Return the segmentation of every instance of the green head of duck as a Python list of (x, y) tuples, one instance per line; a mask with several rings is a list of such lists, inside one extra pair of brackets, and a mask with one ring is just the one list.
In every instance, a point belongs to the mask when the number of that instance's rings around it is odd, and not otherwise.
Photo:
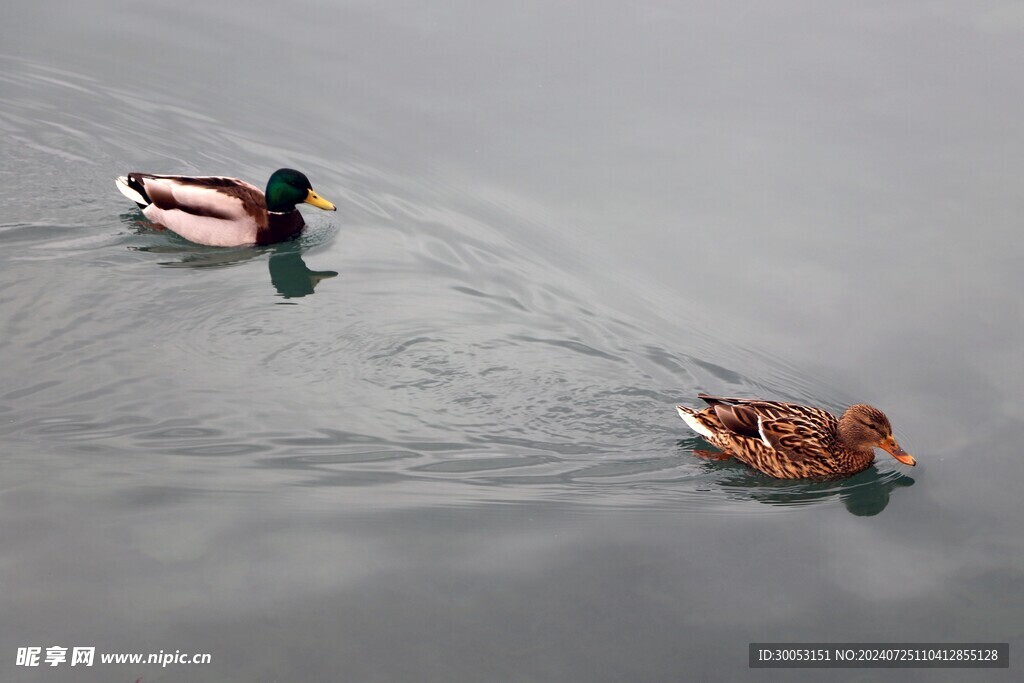
[(284, 168), (274, 172), (268, 181), (265, 194), (268, 211), (285, 213), (294, 210), (296, 205), (300, 203), (308, 203), (321, 209), (333, 211), (337, 208), (330, 202), (322, 198), (313, 190), (307, 177), (302, 173), (293, 169)]

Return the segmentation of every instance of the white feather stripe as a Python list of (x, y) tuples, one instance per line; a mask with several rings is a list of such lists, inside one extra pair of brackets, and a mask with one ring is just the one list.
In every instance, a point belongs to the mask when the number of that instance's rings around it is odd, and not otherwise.
[(763, 421), (762, 417), (758, 414), (758, 432), (762, 442), (768, 447), (774, 449), (774, 447), (768, 439), (765, 434), (763, 427)]

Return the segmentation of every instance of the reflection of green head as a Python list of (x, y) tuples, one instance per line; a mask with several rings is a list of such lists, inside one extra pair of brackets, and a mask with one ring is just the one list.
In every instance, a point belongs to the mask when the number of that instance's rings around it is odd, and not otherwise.
[(271, 175), (266, 187), (266, 202), (268, 211), (281, 212), (289, 212), (295, 209), (295, 205), (306, 201), (311, 187), (310, 182), (304, 174), (292, 169), (283, 168), (276, 171)]

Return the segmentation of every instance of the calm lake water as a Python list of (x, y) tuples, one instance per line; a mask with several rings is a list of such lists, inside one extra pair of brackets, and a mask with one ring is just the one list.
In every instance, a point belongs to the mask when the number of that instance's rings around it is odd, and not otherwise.
[[(783, 3), (336, 3), (297, 1), (255, 9), (248, 3), (44, 3), (12, 0), (0, 32), (0, 681), (411, 681), (906, 681), (1019, 680), (1019, 670), (749, 670), (749, 642), (1009, 642), (1014, 662), (1024, 653), (1024, 505), (1021, 217), (1024, 213), (1024, 12), (1014, 3), (857, 4)], [(873, 469), (840, 483), (773, 482), (734, 463), (708, 462), (672, 407), (701, 391), (799, 400), (838, 410), (855, 401), (883, 407), (919, 467), (906, 469), (883, 453)], [(303, 209), (310, 227), (299, 241), (266, 248), (206, 249), (153, 229), (112, 184), (125, 171), (235, 175), (260, 185), (279, 166), (301, 168), (338, 213)], [(210, 652), (210, 665), (17, 666), (18, 647), (95, 647), (97, 653)]]

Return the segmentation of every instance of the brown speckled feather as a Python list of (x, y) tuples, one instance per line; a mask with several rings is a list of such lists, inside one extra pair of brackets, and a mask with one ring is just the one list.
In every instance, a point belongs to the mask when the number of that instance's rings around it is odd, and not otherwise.
[(836, 422), (835, 418), (825, 424), (812, 422), (795, 417), (788, 418), (762, 419), (759, 426), (760, 439), (775, 450), (792, 459), (819, 459), (826, 458), (835, 449), (836, 443), (834, 426), (830, 424)]
[(698, 398), (713, 406), (719, 405), (740, 406), (751, 409), (763, 418), (772, 418), (799, 417), (814, 423), (820, 423), (824, 424), (837, 421), (835, 417), (826, 411), (816, 408), (793, 403), (756, 399), (717, 397), (704, 394), (698, 394)]
[(751, 467), (777, 478), (830, 478), (852, 474), (869, 467), (875, 456), (870, 448), (857, 450), (849, 448), (837, 438), (838, 421), (836, 417), (821, 409), (786, 402), (700, 395), (709, 407), (699, 411), (682, 406), (677, 407), (684, 420), (711, 443)]

